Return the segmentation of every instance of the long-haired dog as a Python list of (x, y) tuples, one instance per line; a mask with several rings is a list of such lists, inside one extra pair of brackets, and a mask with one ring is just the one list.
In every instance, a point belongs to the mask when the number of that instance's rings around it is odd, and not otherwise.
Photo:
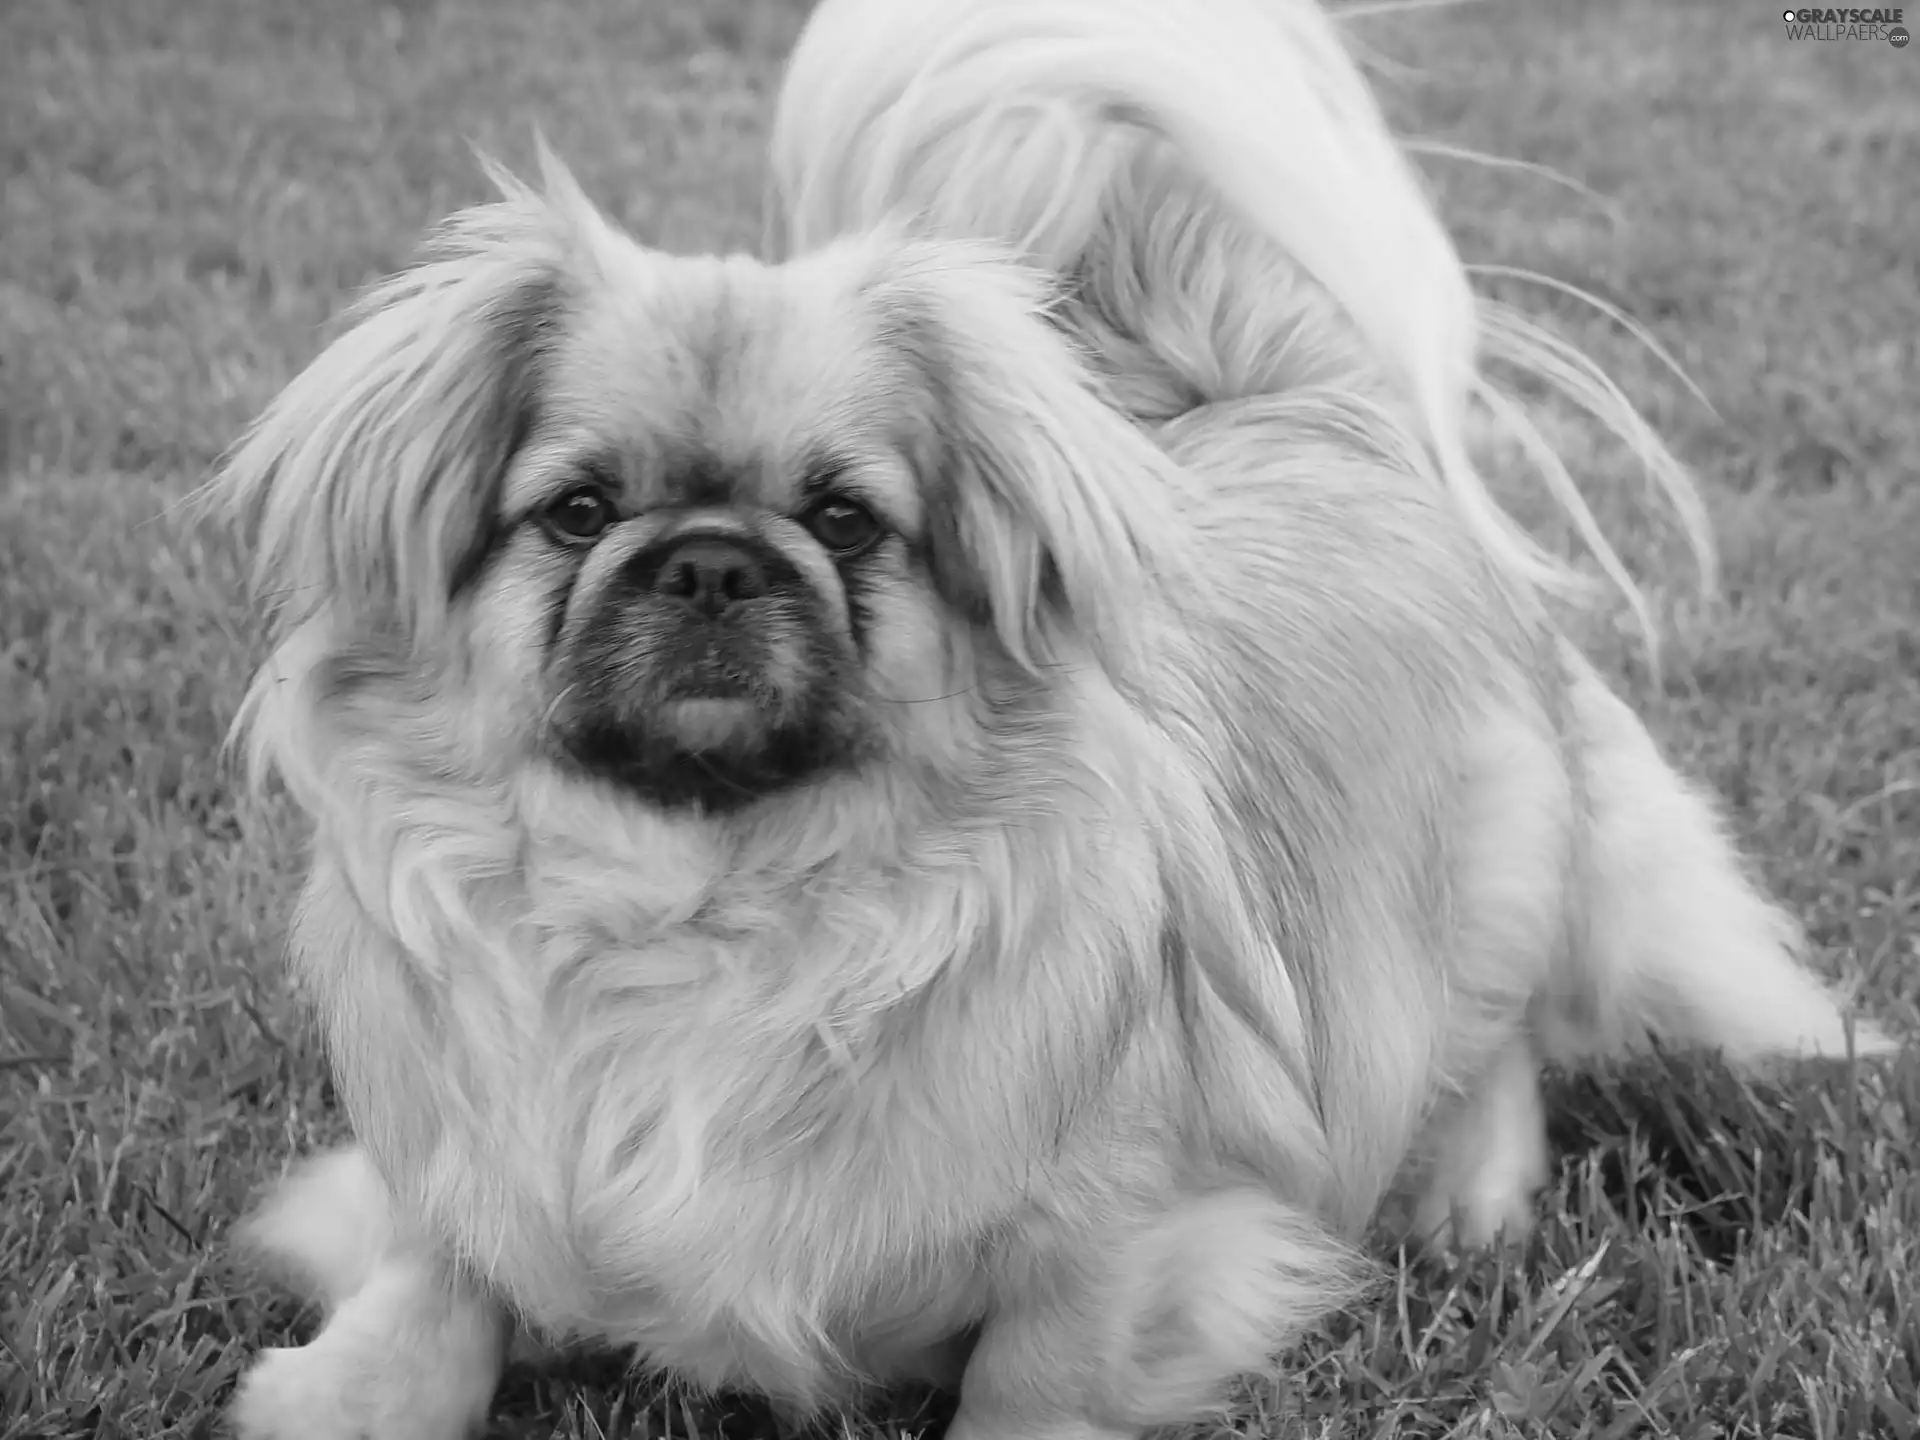
[(252, 522), (280, 632), (242, 718), (255, 757), (313, 818), (317, 841), (291, 944), (359, 1142), (295, 1172), (248, 1230), (329, 1312), (314, 1343), (264, 1356), (234, 1402), (243, 1436), (431, 1440), (468, 1434), (485, 1414), (509, 1332), (615, 1342), (700, 1385), (749, 1387), (806, 1412), (907, 1377), (959, 1384), (965, 1438), (1119, 1435), (1197, 1415), (1365, 1280), (1354, 1244), (1384, 1214), (1421, 1239), (1479, 1243), (1523, 1222), (1545, 1165), (1538, 1069), (1619, 1055), (1653, 1039), (1723, 1048), (1736, 1063), (1848, 1049), (1841, 1008), (1796, 957), (1796, 929), (1746, 878), (1710, 807), (1549, 621), (1543, 591), (1560, 573), (1487, 498), (1462, 435), (1475, 407), (1525, 423), (1480, 377), (1481, 344), (1594, 403), (1691, 495), (1599, 374), (1518, 323), (1488, 317), (1325, 15), (1304, 0), (827, 0), (793, 59), (773, 147), (789, 260), (665, 256), (615, 231), (559, 168), (451, 221), (415, 267), (384, 284), (235, 449), (223, 484)]

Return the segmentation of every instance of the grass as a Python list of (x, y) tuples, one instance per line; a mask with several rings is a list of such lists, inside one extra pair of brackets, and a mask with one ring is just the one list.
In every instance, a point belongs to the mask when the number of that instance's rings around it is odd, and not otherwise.
[[(242, 812), (217, 749), (256, 643), (226, 546), (186, 525), (174, 507), (237, 428), (315, 350), (317, 326), (440, 214), (483, 193), (469, 141), (524, 163), (537, 122), (606, 206), (644, 238), (677, 247), (751, 246), (757, 234), (758, 136), (798, 4), (683, 0), (336, 0), (10, 0), (0, 68), (0, 1299), (0, 1438), (205, 1436), (249, 1351), (308, 1332), (313, 1318), (227, 1264), (220, 1241), (256, 1183), (341, 1129), (315, 1043), (287, 998), (277, 956), (301, 839), (290, 816)], [(1766, 877), (1807, 919), (1824, 965), (1859, 981), (1867, 1005), (1909, 1030), (1920, 1013), (1920, 421), (1913, 388), (1920, 321), (1920, 52), (1791, 41), (1762, 4), (1515, 0), (1369, 21), (1364, 35), (1422, 73), (1386, 80), (1397, 115), (1426, 137), (1548, 164), (1608, 197), (1604, 207), (1526, 173), (1431, 160), (1434, 181), (1470, 258), (1534, 267), (1602, 294), (1650, 328), (1712, 399), (1710, 414), (1621, 335), (1544, 290), (1527, 293), (1618, 373), (1704, 477), (1726, 554), (1723, 600), (1694, 600), (1614, 458), (1580, 452), (1611, 522), (1655, 584), (1671, 640), (1658, 686), (1604, 615), (1592, 642), (1679, 761), (1718, 787)], [(1247, 1392), (1235, 1428), (1267, 1436), (1912, 1436), (1920, 1403), (1920, 1063), (1869, 1076), (1809, 1072), (1757, 1090), (1700, 1061), (1560, 1087), (1557, 1179), (1525, 1251), (1446, 1267), (1387, 1260), (1382, 1290)], [(501, 1436), (750, 1435), (771, 1423), (752, 1404), (697, 1403), (587, 1364), (511, 1373), (496, 1411)], [(929, 1416), (909, 1409), (860, 1423), (860, 1434), (916, 1432)]]

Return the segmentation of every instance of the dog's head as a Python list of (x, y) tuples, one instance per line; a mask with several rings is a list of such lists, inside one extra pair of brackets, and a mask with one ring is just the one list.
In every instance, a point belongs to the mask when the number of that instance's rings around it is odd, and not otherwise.
[(466, 765), (560, 764), (660, 806), (728, 809), (876, 758), (934, 744), (945, 703), (993, 674), (1003, 683), (1047, 687), (1057, 665), (1110, 663), (1126, 647), (1165, 490), (1157, 450), (1104, 404), (1043, 311), (1048, 296), (1035, 276), (982, 247), (869, 236), (783, 264), (653, 253), (615, 230), (554, 164), (540, 194), (502, 177), (503, 200), (451, 220), (416, 266), (373, 292), (345, 332), (283, 393), (230, 457), (224, 483), (257, 524), (259, 576), (304, 644), (308, 704), (322, 707), (370, 690), (440, 708), (435, 734), (467, 736)]

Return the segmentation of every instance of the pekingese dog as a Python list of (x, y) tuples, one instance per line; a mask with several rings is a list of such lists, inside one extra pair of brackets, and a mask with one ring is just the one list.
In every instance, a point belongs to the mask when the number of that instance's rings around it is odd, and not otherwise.
[(1474, 414), (1525, 427), (1480, 373), (1483, 343), (1610, 416), (1690, 505), (1686, 484), (1600, 375), (1537, 333), (1475, 304), (1455, 255), (1326, 16), (1303, 0), (826, 0), (796, 53), (775, 127), (775, 185), (789, 259), (669, 257), (618, 233), (558, 166), (449, 222), (414, 268), (383, 284), (233, 451), (223, 485), (251, 522), (279, 636), (241, 717), (254, 756), (311, 816), (317, 838), (291, 946), (358, 1140), (284, 1181), (247, 1230), (328, 1312), (314, 1342), (262, 1356), (233, 1402), (240, 1435), (288, 1440), (441, 1440), (481, 1425), (510, 1333), (617, 1343), (701, 1386), (746, 1386), (804, 1414), (906, 1378), (958, 1385), (957, 1438), (1080, 1440), (1193, 1418), (1366, 1281), (1358, 1240), (1382, 1215), (1426, 1242), (1480, 1244), (1524, 1224), (1545, 1165), (1538, 1069), (1615, 1056), (1653, 1039), (1723, 1048), (1735, 1062), (1885, 1049), (1796, 958), (1796, 929), (1747, 879), (1711, 808), (1550, 622), (1544, 594), (1562, 575), (1487, 498), (1464, 438)]

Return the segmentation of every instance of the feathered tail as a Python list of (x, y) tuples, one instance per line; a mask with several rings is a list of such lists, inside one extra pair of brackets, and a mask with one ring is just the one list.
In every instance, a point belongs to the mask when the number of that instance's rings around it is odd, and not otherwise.
[(1468, 419), (1476, 412), (1528, 460), (1653, 636), (1642, 599), (1552, 447), (1485, 372), (1490, 358), (1543, 382), (1600, 420), (1636, 454), (1670, 498), (1709, 577), (1713, 560), (1703, 509), (1686, 474), (1607, 377), (1574, 349), (1508, 311), (1478, 301), (1454, 246), (1326, 9), (1307, 0), (823, 0), (800, 37), (780, 95), (773, 136), (774, 221), (791, 250), (903, 213), (938, 232), (1005, 240), (1063, 278), (1063, 316), (1114, 381), (1115, 393), (1141, 420), (1160, 420), (1202, 404), (1326, 381), (1369, 393), (1405, 414), (1470, 526), (1510, 575), (1561, 591), (1576, 584), (1571, 569), (1525, 534), (1492, 497), (1468, 450)]

